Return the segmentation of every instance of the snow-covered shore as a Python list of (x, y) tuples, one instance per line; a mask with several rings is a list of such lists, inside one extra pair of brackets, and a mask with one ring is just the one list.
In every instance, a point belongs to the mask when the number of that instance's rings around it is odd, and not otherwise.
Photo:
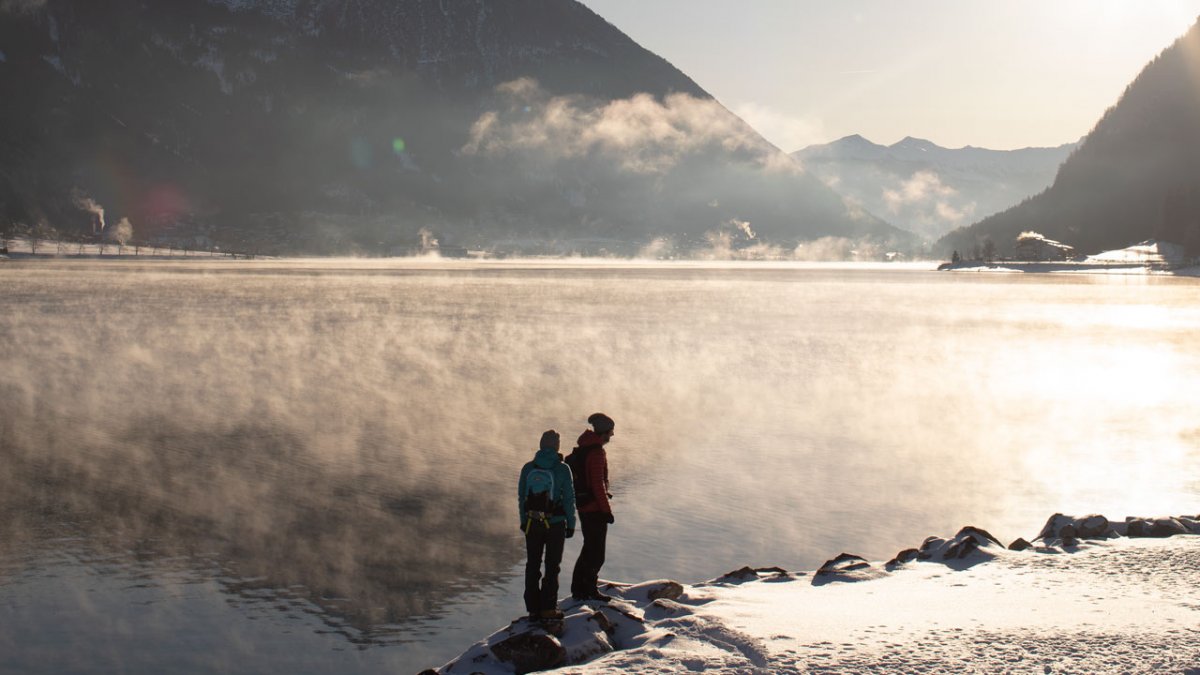
[(520, 619), (470, 647), (435, 673), (521, 673), (566, 666), (569, 673), (667, 673), (704, 671), (745, 673), (874, 672), (960, 673), (965, 672), (1170, 672), (1200, 675), (1200, 543), (1200, 517), (1133, 519), (1111, 524), (1104, 516), (1069, 517), (1055, 514), (1031, 543), (1019, 539), (1007, 548), (985, 531), (968, 526), (949, 539), (934, 537), (882, 564), (843, 553), (813, 572), (745, 568), (706, 583), (685, 586), (668, 580), (632, 584), (608, 583), (606, 592), (617, 598), (610, 604), (561, 602), (567, 620), (557, 637)]
[(958, 263), (944, 263), (937, 268), (942, 271), (988, 273), (1028, 273), (1051, 274), (1105, 274), (1128, 275), (1148, 275), (1190, 277), (1200, 277), (1200, 266), (1173, 267), (1143, 263), (1078, 262), (1023, 262), (1011, 261), (981, 262), (973, 261)]
[[(1159, 275), (1194, 277), (1200, 276), (1200, 267), (1193, 258), (1189, 261), (1182, 246), (1153, 240), (1147, 240), (1128, 247), (1070, 260), (1030, 260), (964, 261), (943, 263), (936, 269), (945, 271), (968, 272), (1078, 274)], [(1048, 241), (1052, 245), (1062, 247), (1058, 242)]]

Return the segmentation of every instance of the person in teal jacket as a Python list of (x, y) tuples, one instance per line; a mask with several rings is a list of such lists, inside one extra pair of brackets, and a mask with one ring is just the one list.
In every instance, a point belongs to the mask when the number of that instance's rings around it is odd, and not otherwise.
[[(522, 467), (518, 488), (518, 501), (521, 529), (525, 533), (527, 553), (524, 600), (530, 619), (536, 621), (552, 621), (563, 617), (557, 607), (558, 579), (565, 540), (573, 536), (576, 525), (575, 495), (572, 474), (559, 452), (560, 435), (552, 429), (543, 434), (535, 458)], [(540, 573), (544, 554), (545, 573)]]

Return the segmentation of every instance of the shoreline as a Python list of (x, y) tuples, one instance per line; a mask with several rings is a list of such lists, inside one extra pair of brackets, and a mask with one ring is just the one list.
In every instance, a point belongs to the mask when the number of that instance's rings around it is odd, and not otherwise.
[(566, 617), (561, 629), (534, 626), (520, 618), (478, 642), (441, 668), (422, 670), (422, 675), (526, 673), (571, 666), (571, 674), (652, 670), (656, 672), (886, 672), (909, 671), (956, 672), (964, 670), (1020, 672), (1148, 672), (1173, 665), (1194, 666), (1200, 658), (1200, 630), (1193, 628), (1200, 596), (1191, 579), (1200, 555), (1200, 516), (1133, 518), (1114, 523), (1099, 515), (1076, 517), (1054, 514), (1031, 542), (1019, 538), (1006, 547), (983, 529), (967, 526), (951, 538), (929, 537), (917, 548), (906, 549), (884, 564), (844, 552), (813, 571), (745, 567), (706, 582), (687, 585), (664, 579), (633, 584), (603, 582), (614, 599), (610, 604), (560, 602)]
[(988, 273), (1080, 274), (1145, 275), (1191, 277), (1200, 277), (1200, 265), (1172, 265), (1163, 263), (1121, 262), (1040, 262), (996, 261), (992, 262), (973, 261), (957, 263), (946, 262), (937, 266), (937, 271)]

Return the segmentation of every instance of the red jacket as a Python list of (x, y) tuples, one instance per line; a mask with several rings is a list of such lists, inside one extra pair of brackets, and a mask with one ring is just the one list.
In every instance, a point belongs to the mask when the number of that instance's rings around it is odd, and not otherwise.
[(591, 430), (587, 430), (580, 435), (577, 441), (577, 447), (582, 448), (595, 445), (589, 452), (586, 459), (585, 470), (588, 482), (588, 489), (594, 497), (592, 501), (577, 510), (581, 513), (611, 513), (611, 507), (608, 498), (608, 488), (609, 484), (606, 454), (603, 444), (607, 443), (607, 439)]

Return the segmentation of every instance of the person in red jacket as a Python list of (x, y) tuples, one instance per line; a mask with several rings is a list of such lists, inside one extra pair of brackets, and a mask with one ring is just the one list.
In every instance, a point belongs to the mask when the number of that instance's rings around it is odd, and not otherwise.
[[(576, 495), (583, 544), (573, 572), (571, 591), (574, 600), (608, 602), (611, 598), (599, 592), (597, 586), (599, 572), (605, 561), (607, 527), (615, 522), (609, 501), (608, 468), (605, 446), (614, 434), (615, 421), (602, 413), (596, 413), (587, 418), (592, 427), (581, 434), (568, 462), (576, 472)], [(578, 493), (582, 490), (582, 498)]]

